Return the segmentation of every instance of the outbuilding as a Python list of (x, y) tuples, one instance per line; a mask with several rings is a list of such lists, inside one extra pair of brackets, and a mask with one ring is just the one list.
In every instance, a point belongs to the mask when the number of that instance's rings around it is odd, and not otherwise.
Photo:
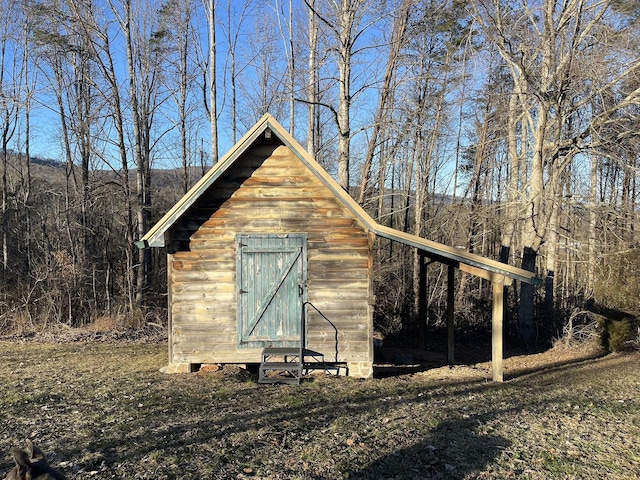
[[(189, 372), (203, 364), (260, 364), (262, 379), (270, 359), (276, 358), (273, 368), (286, 370), (297, 382), (302, 365), (314, 361), (354, 377), (369, 378), (373, 373), (373, 242), (377, 235), (418, 248), (428, 257), (485, 278), (494, 284), (494, 379), (502, 380), (502, 287), (515, 279), (532, 283), (540, 282), (533, 273), (379, 225), (361, 208), (273, 117), (267, 114), (170, 210), (161, 218), (137, 244), (140, 248), (166, 247), (168, 264), (169, 372)], [(297, 368), (284, 368), (292, 359)]]

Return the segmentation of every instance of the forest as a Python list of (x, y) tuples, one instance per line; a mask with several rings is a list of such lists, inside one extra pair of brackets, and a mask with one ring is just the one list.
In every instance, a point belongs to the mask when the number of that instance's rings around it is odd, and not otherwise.
[[(166, 273), (164, 252), (137, 249), (133, 244), (265, 113), (272, 113), (379, 223), (539, 273), (543, 286), (515, 285), (508, 290), (508, 331), (529, 344), (569, 335), (587, 335), (598, 319), (631, 321), (640, 311), (640, 241), (637, 190), (640, 161), (640, 4), (633, 0), (45, 0), (0, 0), (0, 165), (1, 184), (0, 331), (25, 333), (59, 326), (124, 328), (166, 323)], [(412, 329), (417, 321), (420, 262), (419, 252), (380, 240), (375, 245), (376, 328), (385, 335)], [(473, 328), (489, 325), (490, 289), (483, 281), (458, 272), (455, 285), (456, 326)], [(428, 267), (429, 326), (438, 327), (446, 314), (446, 270), (435, 264)]]

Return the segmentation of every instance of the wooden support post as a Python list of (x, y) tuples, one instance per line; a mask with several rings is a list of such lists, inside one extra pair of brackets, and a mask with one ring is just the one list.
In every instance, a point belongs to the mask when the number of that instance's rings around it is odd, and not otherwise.
[(418, 308), (419, 334), (420, 348), (425, 349), (426, 347), (426, 336), (427, 318), (428, 314), (427, 309), (427, 265), (425, 256), (423, 252), (419, 252), (419, 260), (420, 264), (419, 273), (419, 301)]
[(454, 265), (448, 265), (447, 299), (447, 322), (448, 344), (447, 353), (448, 351), (448, 364), (453, 366), (454, 360), (454, 292), (455, 269)]
[(503, 382), (503, 294), (504, 286), (502, 282), (492, 282), (493, 299), (492, 312), (492, 375), (495, 382)]
[[(167, 321), (168, 343), (168, 362), (170, 366), (174, 361), (174, 342), (175, 340), (173, 336), (173, 312), (172, 289), (168, 287), (168, 307), (167, 312), (168, 316)], [(171, 255), (167, 254), (167, 258), (166, 262), (167, 268), (167, 279), (168, 285), (171, 285), (172, 279), (174, 275), (174, 269)]]

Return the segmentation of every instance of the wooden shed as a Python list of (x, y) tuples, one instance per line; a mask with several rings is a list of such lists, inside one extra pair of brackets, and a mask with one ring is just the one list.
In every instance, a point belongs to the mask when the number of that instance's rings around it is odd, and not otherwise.
[[(203, 364), (264, 364), (279, 354), (301, 366), (310, 358), (341, 369), (351, 376), (367, 378), (373, 375), (373, 334), (372, 247), (376, 235), (416, 247), (430, 257), (490, 280), (496, 291), (514, 278), (532, 283), (537, 280), (532, 273), (378, 225), (268, 113), (137, 243), (140, 248), (167, 247), (169, 308), (169, 372), (189, 372)], [(500, 351), (494, 350), (494, 361), (500, 359), (498, 380), (502, 379), (501, 311), (493, 310), (500, 323)]]

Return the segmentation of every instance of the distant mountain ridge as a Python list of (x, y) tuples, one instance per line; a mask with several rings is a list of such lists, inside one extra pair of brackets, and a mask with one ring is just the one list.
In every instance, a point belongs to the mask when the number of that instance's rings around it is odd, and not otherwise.
[(50, 159), (45, 159), (38, 157), (31, 157), (30, 160), (32, 164), (36, 164), (39, 165), (52, 167), (57, 168), (64, 168), (65, 164), (62, 162), (56, 160)]
[[(58, 160), (51, 159), (47, 158), (43, 158), (38, 156), (31, 156), (30, 161), (32, 165), (38, 165), (56, 168), (64, 168), (65, 163)], [(9, 148), (7, 151), (9, 158), (16, 158), (20, 160), (24, 158), (25, 154), (22, 152), (18, 152)]]

